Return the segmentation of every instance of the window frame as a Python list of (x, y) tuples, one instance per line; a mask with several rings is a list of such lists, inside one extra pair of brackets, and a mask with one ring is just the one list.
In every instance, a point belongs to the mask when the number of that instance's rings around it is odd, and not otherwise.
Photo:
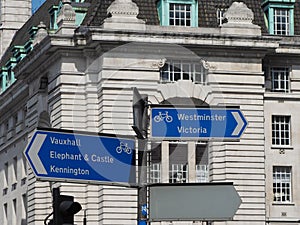
[(196, 164), (196, 183), (205, 183), (209, 182), (209, 166), (208, 164), (204, 165), (206, 164)]
[(196, 84), (200, 84), (205, 85), (207, 81), (207, 77), (208, 71), (202, 64), (201, 62), (190, 61), (180, 60), (174, 60), (170, 59), (172, 60), (167, 60), (165, 64), (160, 70), (160, 82), (163, 83), (171, 83), (176, 82), (179, 80), (190, 80)]
[(196, 146), (196, 160), (195, 164), (196, 168), (195, 167), (196, 175), (196, 183), (204, 183), (209, 182), (209, 159), (208, 146), (205, 144), (201, 143), (197, 143)]
[(228, 7), (220, 7), (216, 9), (217, 24), (220, 26), (222, 26), (227, 20), (224, 16), (228, 9)]
[[(289, 9), (281, 8), (274, 8), (274, 15), (273, 13), (274, 20), (273, 18), (274, 24), (273, 28), (274, 30), (274, 34), (279, 35), (289, 35), (290, 33), (290, 24), (291, 26), (290, 18), (290, 14), (291, 14)], [(277, 28), (281, 27), (280, 28), (280, 29)]]
[(273, 179), (272, 180), (272, 184), (273, 202), (276, 203), (291, 203), (293, 198), (292, 193), (293, 189), (292, 188), (292, 167), (290, 166), (273, 166), (272, 175)]
[[(289, 115), (272, 115), (271, 122), (271, 133), (272, 131), (271, 139), (272, 147), (291, 147), (291, 141), (292, 143), (291, 136), (291, 116)], [(285, 128), (287, 124), (289, 128), (285, 129)], [(281, 121), (282, 118), (285, 121)], [(275, 121), (276, 117), (278, 120)], [(284, 129), (281, 128), (284, 127)], [(274, 129), (277, 128), (279, 129)]]
[(188, 183), (188, 177), (189, 179), (188, 170), (188, 164), (178, 163), (170, 163), (169, 168), (169, 183)]
[(1, 73), (0, 76), (0, 95), (5, 89), (5, 85), (6, 81), (5, 80), (5, 75), (4, 77)]
[(154, 163), (150, 162), (150, 183), (161, 183), (161, 163)]
[(0, 82), (1, 87), (0, 90), (0, 94), (2, 93), (8, 88), (7, 83), (7, 79), (8, 73), (7, 68), (3, 67), (1, 70), (0, 75), (1, 79), (0, 80), (1, 84)]
[(169, 6), (169, 25), (172, 26), (187, 26), (187, 27), (191, 26), (192, 16), (192, 8), (190, 4), (184, 4), (170, 3)]
[(174, 25), (170, 25), (170, 4), (175, 4), (190, 5), (191, 13), (190, 20), (191, 18), (190, 25), (185, 27), (198, 27), (198, 0), (160, 0), (158, 3), (158, 10), (160, 21), (160, 25), (165, 26), (176, 26)]
[[(272, 0), (267, 0), (263, 2), (263, 9), (265, 13), (265, 17), (267, 21), (266, 21), (269, 32), (269, 34), (276, 35), (288, 36), (289, 35), (294, 35), (294, 8), (295, 0), (291, 0), (289, 3), (285, 3), (279, 2)], [(289, 28), (285, 34), (278, 34), (275, 29), (275, 23), (274, 19), (275, 15), (275, 11), (276, 9), (287, 10), (289, 15), (289, 22), (288, 20)]]
[(280, 67), (271, 67), (270, 69), (271, 87), (271, 91), (274, 92), (289, 93), (291, 84), (290, 79), (291, 75), (291, 71), (289, 67), (282, 67), (278, 66)]

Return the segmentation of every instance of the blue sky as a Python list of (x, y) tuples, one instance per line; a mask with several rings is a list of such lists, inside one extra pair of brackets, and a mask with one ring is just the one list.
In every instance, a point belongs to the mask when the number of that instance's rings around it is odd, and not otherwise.
[(33, 13), (37, 10), (39, 6), (43, 4), (45, 1), (46, 0), (32, 0), (32, 13)]

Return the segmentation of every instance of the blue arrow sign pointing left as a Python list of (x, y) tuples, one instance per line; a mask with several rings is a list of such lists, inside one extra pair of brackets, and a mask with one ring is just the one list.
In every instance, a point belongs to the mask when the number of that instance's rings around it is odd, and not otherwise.
[(82, 134), (78, 133), (70, 133), (47, 131), (36, 131), (26, 148), (24, 153), (37, 178), (45, 180), (66, 181), (88, 183), (94, 183), (104, 182), (112, 184), (117, 183), (135, 184), (135, 144), (134, 139), (126, 138)]

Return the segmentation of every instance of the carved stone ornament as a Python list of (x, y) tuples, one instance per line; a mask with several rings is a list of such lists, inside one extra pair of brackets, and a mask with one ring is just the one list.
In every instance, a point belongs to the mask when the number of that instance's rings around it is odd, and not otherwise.
[(123, 15), (136, 17), (137, 16), (139, 12), (139, 8), (138, 7), (135, 3), (130, 0), (116, 0), (108, 7), (107, 12), (107, 13), (111, 14), (112, 17), (117, 16), (121, 16)]
[(45, 24), (43, 22), (39, 22), (41, 23), (37, 26), (38, 29), (36, 35), (34, 37), (33, 45), (34, 45), (41, 42), (46, 36), (48, 36), (47, 28)]
[(152, 66), (154, 68), (158, 68), (158, 69), (162, 68), (165, 64), (167, 59), (166, 58), (162, 58), (164, 59), (161, 59), (153, 63)]
[(130, 0), (116, 0), (112, 2), (112, 4), (108, 7), (107, 12), (110, 16), (110, 17), (105, 19), (103, 24), (103, 28), (106, 29), (128, 30), (144, 30), (146, 29), (145, 25), (145, 21), (142, 20), (137, 18), (137, 17), (139, 13), (139, 9), (136, 3), (135, 3)]
[(225, 17), (228, 21), (228, 23), (237, 23), (248, 24), (252, 24), (253, 18), (254, 20), (254, 15), (251, 9), (250, 9), (242, 2), (233, 2), (224, 15)]
[(75, 25), (75, 22), (76, 14), (72, 6), (71, 5), (71, 0), (62, 0), (62, 4), (63, 4), (58, 15), (58, 17), (57, 21), (59, 27), (62, 24), (70, 24)]
[(206, 60), (202, 58), (201, 57), (200, 62), (204, 69), (208, 70), (213, 69), (213, 70), (217, 68), (216, 67), (211, 65), (206, 61), (208, 60)]

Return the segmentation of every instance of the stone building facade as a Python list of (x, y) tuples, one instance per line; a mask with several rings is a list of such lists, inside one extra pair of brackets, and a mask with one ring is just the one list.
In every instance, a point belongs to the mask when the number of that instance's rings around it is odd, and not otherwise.
[[(24, 24), (11, 41), (7, 51), (2, 54), (0, 79), (0, 170), (1, 174), (0, 217), (0, 224), (43, 224), (44, 220), (52, 211), (51, 189), (59, 186), (62, 193), (73, 195), (86, 211), (82, 210), (75, 218), (77, 224), (81, 223), (85, 211), (89, 224), (137, 224), (137, 190), (133, 188), (105, 185), (37, 181), (22, 153), (36, 128), (40, 127), (134, 136), (132, 105), (133, 87), (137, 87), (141, 94), (147, 94), (150, 105), (164, 105), (196, 107), (235, 107), (241, 110), (249, 123), (239, 141), (189, 140), (147, 140), (149, 149), (147, 178), (149, 183), (204, 182), (232, 182), (241, 198), (242, 203), (231, 221), (212, 222), (215, 224), (243, 224), (247, 225), (278, 224), (299, 224), (299, 210), (300, 200), (297, 195), (299, 182), (298, 132), (300, 124), (297, 120), (300, 75), (299, 70), (299, 53), (298, 21), (300, 4), (294, 1), (247, 1), (243, 2), (221, 1), (216, 2), (195, 0), (183, 1), (167, 0), (157, 1), (129, 0), (77, 1), (64, 0), (60, 1), (46, 1), (36, 13)], [(202, 221), (172, 221), (173, 224), (194, 224)], [(150, 224), (170, 224), (170, 222), (154, 222)]]

